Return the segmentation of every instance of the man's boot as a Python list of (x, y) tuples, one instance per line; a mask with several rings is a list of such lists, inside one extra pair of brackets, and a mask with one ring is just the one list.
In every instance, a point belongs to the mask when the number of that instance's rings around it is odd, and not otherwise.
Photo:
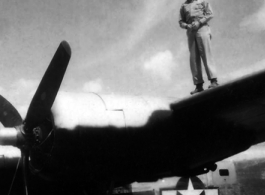
[(190, 93), (192, 95), (200, 92), (204, 90), (203, 87), (203, 83), (199, 84), (196, 84), (196, 86), (195, 90)]
[(217, 79), (215, 78), (210, 80), (211, 82), (211, 83), (208, 88), (210, 88), (208, 89), (214, 88), (218, 86)]

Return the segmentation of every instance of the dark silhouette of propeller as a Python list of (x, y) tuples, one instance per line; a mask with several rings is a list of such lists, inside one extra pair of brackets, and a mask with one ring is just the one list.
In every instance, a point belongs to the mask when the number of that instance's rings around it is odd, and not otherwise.
[[(66, 70), (71, 56), (71, 50), (69, 45), (66, 41), (62, 41), (59, 46), (50, 63), (35, 93), (31, 102), (24, 121), (22, 119), (15, 108), (4, 98), (0, 95), (0, 120), (4, 127), (13, 127), (17, 130), (17, 135), (12, 137), (7, 132), (7, 137), (3, 132), (0, 136), (0, 144), (11, 145), (17, 146), (21, 149), (22, 157), (22, 165), (25, 194), (28, 195), (28, 185), (29, 163), (30, 149), (31, 151), (32, 146), (36, 140), (36, 135), (34, 135), (34, 129), (44, 122), (51, 113), (51, 108), (58, 92)], [(6, 129), (6, 131), (11, 131), (10, 129)]]
[(20, 115), (17, 110), (13, 107), (14, 106), (3, 97), (0, 94), (0, 121), (4, 127), (14, 127), (22, 124), (22, 119)]
[(27, 113), (24, 123), (29, 132), (31, 128), (36, 126), (43, 121), (45, 117), (49, 114), (54, 101), (62, 81), (71, 55), (71, 51), (70, 47), (67, 42), (63, 41), (59, 46), (53, 58), (42, 79), (32, 100)]

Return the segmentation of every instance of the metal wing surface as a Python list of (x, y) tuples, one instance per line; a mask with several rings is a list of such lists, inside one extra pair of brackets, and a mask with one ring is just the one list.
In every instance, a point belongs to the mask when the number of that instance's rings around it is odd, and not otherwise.
[(197, 167), (203, 164), (220, 160), (245, 150), (252, 145), (265, 141), (265, 71), (259, 72), (222, 85), (216, 88), (207, 90), (191, 97), (182, 100), (175, 103), (171, 104), (171, 108), (174, 112), (175, 119), (185, 132), (189, 142), (187, 151), (195, 151), (189, 156), (189, 160), (191, 167)]

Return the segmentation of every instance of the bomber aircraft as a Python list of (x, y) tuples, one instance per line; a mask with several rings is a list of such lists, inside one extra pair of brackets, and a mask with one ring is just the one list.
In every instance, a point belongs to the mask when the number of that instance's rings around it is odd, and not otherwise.
[(183, 99), (178, 101), (158, 98), (101, 96), (97, 94), (85, 94), (81, 97), (70, 93), (58, 93), (62, 81), (70, 59), (71, 51), (69, 44), (64, 40), (59, 46), (34, 95), (24, 121), (17, 111), (4, 97), (0, 96), (0, 120), (4, 127), (0, 133), (0, 145), (11, 145), (17, 147), (21, 150), (22, 173), (18, 173), (17, 180), (20, 185), (15, 185), (10, 194), (94, 194), (110, 194), (113, 188), (135, 182), (145, 182), (156, 181), (161, 178), (178, 176), (183, 177), (192, 177), (217, 170), (217, 162), (243, 151), (254, 145), (265, 141), (265, 107), (265, 71), (260, 72)]
[(161, 178), (154, 182), (135, 182), (128, 186), (115, 188), (113, 192), (114, 194), (127, 193), (132, 193), (135, 195), (153, 195), (157, 194), (164, 195), (194, 194), (217, 195), (232, 195), (255, 194), (264, 194), (265, 190), (264, 180), (265, 182), (265, 145), (263, 143), (253, 146), (245, 151), (223, 160), (216, 163), (218, 167), (215, 171), (211, 171), (205, 174), (199, 175), (192, 177), (177, 177)]

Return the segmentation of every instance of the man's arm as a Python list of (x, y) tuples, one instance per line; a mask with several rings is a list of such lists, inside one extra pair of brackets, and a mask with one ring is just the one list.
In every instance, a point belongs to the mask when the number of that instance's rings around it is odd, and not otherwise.
[(214, 17), (212, 9), (209, 3), (205, 1), (203, 2), (204, 8), (204, 17), (199, 20), (200, 23), (203, 24), (207, 23), (209, 21)]
[(187, 24), (184, 12), (183, 5), (182, 5), (180, 9), (179, 20), (179, 24), (181, 28), (186, 29), (188, 28), (188, 24)]

